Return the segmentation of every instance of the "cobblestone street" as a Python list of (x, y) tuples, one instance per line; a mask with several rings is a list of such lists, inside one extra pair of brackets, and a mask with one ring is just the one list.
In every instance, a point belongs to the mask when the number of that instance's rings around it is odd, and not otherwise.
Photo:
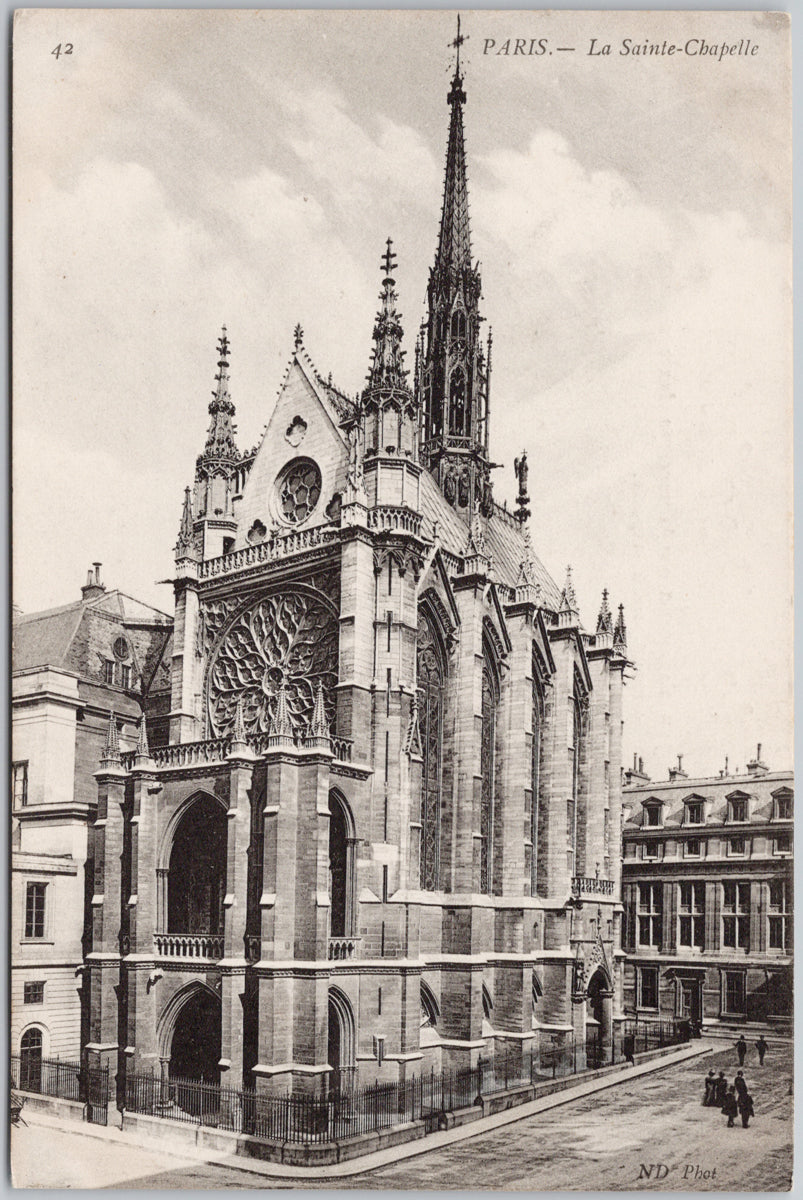
[[(744, 1069), (757, 1113), (749, 1128), (728, 1128), (720, 1111), (701, 1107), (704, 1076), (711, 1067), (733, 1076), (738, 1065), (735, 1050), (727, 1049), (611, 1087), (592, 1096), (439, 1149), (357, 1175), (313, 1181), (279, 1180), (238, 1167), (172, 1158), (164, 1148), (144, 1150), (105, 1144), (68, 1131), (48, 1130), (48, 1154), (22, 1158), (21, 1144), (31, 1145), (30, 1130), (15, 1131), (12, 1152), (17, 1186), (113, 1187), (126, 1188), (328, 1188), (536, 1191), (600, 1190), (707, 1191), (781, 1191), (791, 1187), (792, 1153), (792, 1046), (776, 1044), (761, 1069), (751, 1049)], [(641, 1170), (655, 1164), (648, 1179)]]

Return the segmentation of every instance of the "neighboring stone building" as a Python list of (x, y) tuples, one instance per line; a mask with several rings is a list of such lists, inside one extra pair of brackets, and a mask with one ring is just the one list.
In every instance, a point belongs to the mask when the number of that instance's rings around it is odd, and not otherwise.
[(26, 1079), (33, 1081), (38, 1058), (78, 1059), (86, 1033), (86, 1012), (82, 1037), (82, 987), (86, 904), (93, 898), (85, 886), (88, 828), (97, 813), (97, 761), (105, 745), (112, 711), (123, 743), (135, 745), (144, 705), (153, 741), (164, 740), (169, 680), (171, 618), (117, 591), (105, 591), (96, 563), (79, 601), (51, 611), (16, 616), (13, 628), (12, 669), (12, 810), (11, 1053), (24, 1055)]
[(792, 1012), (793, 774), (769, 770), (760, 760), (761, 746), (755, 758), (743, 774), (689, 779), (678, 764), (667, 781), (651, 782), (639, 762), (625, 775), (623, 841), (624, 946), (626, 950), (625, 1001), (627, 1012), (647, 1016), (680, 1017), (703, 1023), (777, 1020), (783, 1025)]
[(605, 1048), (621, 1011), (620, 862), (622, 690), (628, 650), (622, 608), (615, 623), (604, 594), (595, 635), (582, 630), (570, 574), (562, 591), (543, 568), (530, 543), (526, 455), (515, 463), (520, 492), (515, 513), (493, 501), (490, 456), (490, 342), (480, 340), (480, 274), (471, 257), (463, 127), (464, 94), (458, 65), (448, 97), (451, 114), (440, 235), (411, 387), (404, 365), (391, 243), (387, 248), (367, 386), (351, 400), (312, 365), (301, 330), (260, 447), (242, 455), (235, 444), (226, 332), (221, 340), (209, 434), (184, 501), (176, 558), (170, 745), (120, 753), (112, 734), (100, 770), (91, 951), (85, 957), (91, 1000), (90, 1052), (120, 1074), (151, 1071), (253, 1085), (263, 1091), (320, 1090), (345, 1078), (398, 1079), (429, 1069), (469, 1065), (503, 1047), (512, 1068), (547, 1043), (582, 1040), (597, 1030)]

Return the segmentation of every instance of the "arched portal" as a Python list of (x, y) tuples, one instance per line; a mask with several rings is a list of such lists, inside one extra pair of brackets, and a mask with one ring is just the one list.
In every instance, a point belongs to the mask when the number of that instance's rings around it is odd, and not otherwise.
[(342, 938), (351, 936), (353, 932), (354, 853), (356, 841), (353, 822), (347, 803), (340, 793), (333, 790), (329, 796), (329, 809), (330, 817), (329, 830), (330, 934), (331, 938)]
[(167, 933), (220, 935), (223, 931), (223, 902), (226, 880), (227, 830), (225, 809), (209, 795), (199, 795), (185, 811), (176, 829), (169, 859)]
[(170, 1045), (169, 1077), (199, 1080), (208, 1083), (219, 1083), (219, 1061), (221, 1057), (221, 1000), (207, 988), (199, 987), (190, 992), (175, 1017)]
[(20, 1044), (20, 1075), (19, 1086), (22, 1091), (39, 1092), (41, 1088), (43, 1045), (42, 1029), (35, 1027), (31, 1027), (24, 1032)]
[[(587, 991), (589, 1014), (597, 1024), (593, 1054), (598, 1065), (608, 1059), (611, 1046), (612, 1028), (612, 990), (611, 983), (603, 967), (599, 965), (589, 981)], [(589, 1046), (589, 1059), (593, 1056)]]
[(331, 987), (328, 994), (328, 1062), (332, 1070), (329, 1078), (330, 1090), (337, 1092), (347, 1090), (353, 1080), (355, 1064), (355, 1029), (353, 1013), (347, 997), (337, 987)]

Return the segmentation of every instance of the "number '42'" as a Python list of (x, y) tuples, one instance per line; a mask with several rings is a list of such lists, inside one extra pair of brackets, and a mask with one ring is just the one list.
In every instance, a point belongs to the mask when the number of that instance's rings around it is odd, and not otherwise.
[(73, 44), (69, 43), (62, 44), (60, 42), (50, 53), (58, 59), (62, 53), (66, 55), (71, 55), (73, 52)]

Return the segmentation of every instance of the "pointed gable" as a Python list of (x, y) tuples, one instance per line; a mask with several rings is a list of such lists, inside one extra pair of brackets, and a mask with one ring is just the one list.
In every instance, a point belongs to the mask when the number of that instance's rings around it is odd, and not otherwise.
[[(329, 508), (335, 496), (342, 495), (346, 483), (347, 447), (340, 425), (347, 401), (331, 384), (323, 382), (302, 347), (294, 353), (244, 487), (237, 515), (238, 529), (234, 548), (238, 549), (265, 538), (275, 526), (287, 532), (315, 527), (330, 522)], [(311, 506), (310, 515), (297, 521), (286, 519), (281, 496), (281, 481), (292, 473), (294, 467), (308, 475), (308, 483), (301, 482)]]

